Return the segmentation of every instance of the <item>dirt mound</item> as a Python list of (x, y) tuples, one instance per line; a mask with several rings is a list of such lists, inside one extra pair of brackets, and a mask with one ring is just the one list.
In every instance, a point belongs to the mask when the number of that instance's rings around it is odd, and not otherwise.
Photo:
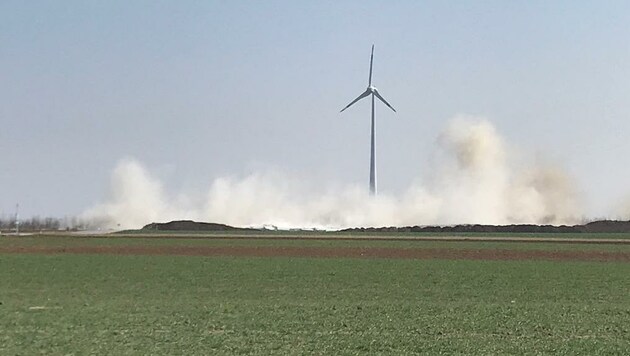
[[(553, 225), (518, 224), (510, 225), (484, 225), (478, 224), (446, 226), (423, 226), (389, 227), (353, 228), (340, 230), (340, 232), (369, 233), (408, 232), (443, 233), (630, 233), (630, 221), (600, 220), (581, 225), (574, 225), (570, 226), (564, 225), (557, 226)], [(164, 231), (202, 231), (206, 232), (255, 231), (259, 230), (235, 227), (223, 224), (215, 223), (197, 222), (189, 220), (183, 220), (164, 223), (152, 223), (143, 227), (139, 232)]]
[(355, 228), (340, 230), (343, 232), (359, 232), (376, 233), (399, 232), (416, 232), (439, 233), (544, 233), (630, 233), (630, 221), (622, 221), (605, 220), (592, 222), (582, 225), (574, 225), (570, 226), (562, 225), (558, 226), (552, 225), (517, 224), (518, 225), (482, 225), (478, 224), (470, 225), (440, 226), (419, 226), (397, 227), (361, 228)]
[(152, 223), (145, 226), (140, 231), (217, 231), (221, 232), (228, 231), (246, 231), (251, 229), (236, 228), (228, 225), (215, 223), (197, 222), (189, 220), (183, 220), (179, 221), (173, 221), (165, 223)]
[(583, 226), (584, 232), (601, 233), (623, 233), (630, 232), (630, 221), (618, 221), (605, 220), (601, 221), (597, 221), (589, 223)]

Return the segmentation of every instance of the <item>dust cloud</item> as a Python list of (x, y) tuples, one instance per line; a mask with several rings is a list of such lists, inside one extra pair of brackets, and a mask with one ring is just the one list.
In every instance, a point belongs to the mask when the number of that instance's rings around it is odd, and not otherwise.
[(242, 177), (220, 177), (212, 182), (202, 203), (197, 204), (185, 203), (186, 199), (177, 199), (167, 194), (161, 182), (150, 174), (141, 163), (133, 159), (122, 159), (112, 173), (110, 196), (106, 201), (84, 212), (82, 217), (103, 228), (138, 228), (148, 223), (184, 219), (223, 223), (235, 226), (274, 226), (280, 228), (308, 228), (331, 229), (350, 227), (469, 224), (503, 224), (522, 223), (569, 224), (577, 222), (582, 213), (574, 185), (571, 179), (558, 165), (524, 158), (513, 151), (487, 119), (472, 117), (458, 117), (450, 121), (436, 141), (436, 154), (428, 170), (433, 174), (422, 180), (418, 180), (399, 195), (380, 194), (375, 197), (368, 196), (366, 187), (351, 185), (342, 188), (314, 189), (302, 180), (280, 172), (258, 172)]

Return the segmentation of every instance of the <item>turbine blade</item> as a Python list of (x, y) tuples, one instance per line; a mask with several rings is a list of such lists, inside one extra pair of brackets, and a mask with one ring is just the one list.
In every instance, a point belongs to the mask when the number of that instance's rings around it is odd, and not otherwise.
[(381, 95), (376, 91), (374, 91), (374, 95), (393, 111), (396, 112), (396, 111)]
[(367, 90), (364, 92), (359, 96), (355, 99), (349, 104), (340, 111), (341, 112), (342, 112), (358, 101), (367, 96), (371, 94), (372, 93), (368, 90)]
[(372, 81), (372, 77), (373, 61), (374, 45), (372, 45), (371, 55), (370, 62), (369, 80), (368, 86), (370, 86)]

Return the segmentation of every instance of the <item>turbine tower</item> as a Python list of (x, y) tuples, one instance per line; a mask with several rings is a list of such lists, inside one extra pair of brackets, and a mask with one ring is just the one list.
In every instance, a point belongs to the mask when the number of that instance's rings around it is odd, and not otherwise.
[(339, 112), (342, 112), (360, 100), (371, 95), (371, 136), (370, 171), (370, 195), (376, 195), (376, 178), (375, 155), (375, 97), (382, 101), (385, 105), (395, 112), (397, 111), (381, 96), (376, 88), (372, 84), (373, 55), (374, 51), (374, 45), (372, 45), (368, 85), (367, 89)]

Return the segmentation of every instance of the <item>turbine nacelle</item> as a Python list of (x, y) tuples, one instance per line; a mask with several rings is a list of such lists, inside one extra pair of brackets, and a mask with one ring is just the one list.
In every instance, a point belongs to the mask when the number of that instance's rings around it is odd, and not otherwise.
[(345, 111), (348, 108), (358, 101), (370, 95), (374, 95), (380, 100), (388, 107), (395, 112), (397, 112), (379, 93), (376, 87), (372, 86), (372, 74), (373, 64), (374, 44), (372, 47), (370, 59), (370, 67), (368, 85), (367, 89), (360, 95), (354, 100), (340, 111), (341, 112)]
[(348, 108), (360, 100), (370, 95), (372, 95), (379, 99), (381, 101), (388, 107), (395, 112), (397, 111), (382, 97), (377, 88), (371, 85), (370, 84), (365, 91), (345, 107), (339, 112), (341, 112), (345, 111)]

